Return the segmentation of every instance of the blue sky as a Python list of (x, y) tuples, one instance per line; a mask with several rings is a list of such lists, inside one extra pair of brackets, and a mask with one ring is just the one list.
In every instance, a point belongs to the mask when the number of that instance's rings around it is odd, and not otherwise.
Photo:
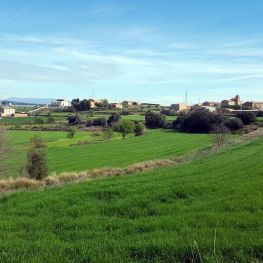
[(183, 101), (187, 89), (190, 103), (207, 100), (219, 100), (232, 97), (238, 92), (244, 100), (263, 100), (263, 0), (257, 0), (138, 0), (110, 0), (106, 1), (80, 0), (0, 0), (0, 97), (64, 97), (70, 99), (74, 97), (87, 98), (91, 97), (94, 89), (95, 98), (107, 98), (112, 101), (130, 99), (167, 104)]

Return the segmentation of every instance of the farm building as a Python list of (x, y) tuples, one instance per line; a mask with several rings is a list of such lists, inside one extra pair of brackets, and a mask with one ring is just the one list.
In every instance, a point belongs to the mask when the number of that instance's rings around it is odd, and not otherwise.
[(70, 105), (70, 103), (65, 99), (57, 99), (57, 100), (51, 103), (51, 107), (55, 107), (62, 108), (69, 107)]
[(131, 107), (138, 106), (141, 104), (139, 102), (135, 101), (123, 101), (122, 104), (123, 107), (129, 107), (127, 108)]
[(187, 105), (184, 103), (176, 103), (178, 104), (173, 104), (169, 107), (172, 109), (178, 112), (185, 111), (188, 109)]
[(215, 107), (219, 108), (221, 104), (219, 103), (221, 102), (216, 102), (206, 101), (201, 105), (204, 106), (211, 107)]
[(224, 108), (236, 106), (241, 106), (242, 104), (241, 99), (240, 101), (240, 97), (241, 96), (237, 95), (235, 97), (229, 100), (225, 100), (221, 101), (221, 107)]
[(243, 105), (243, 106), (248, 107), (252, 109), (263, 110), (263, 102), (257, 102), (259, 101), (255, 102), (257, 101), (253, 101), (249, 102), (245, 102)]
[(15, 114), (15, 108), (11, 106), (1, 106), (0, 104), (0, 117), (13, 117)]
[(111, 109), (122, 109), (123, 107), (122, 103), (111, 103), (110, 106)]
[(156, 109), (154, 108), (159, 108), (160, 106), (160, 104), (148, 103), (142, 103), (141, 106), (145, 108)]

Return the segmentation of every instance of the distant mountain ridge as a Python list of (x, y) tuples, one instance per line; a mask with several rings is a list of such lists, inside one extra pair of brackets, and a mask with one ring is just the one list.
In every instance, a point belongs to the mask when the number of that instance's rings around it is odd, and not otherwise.
[(11, 97), (3, 100), (5, 102), (9, 102), (11, 103), (23, 105), (23, 104), (28, 105), (50, 104), (50, 103), (56, 99), (52, 98), (23, 98), (15, 97)]

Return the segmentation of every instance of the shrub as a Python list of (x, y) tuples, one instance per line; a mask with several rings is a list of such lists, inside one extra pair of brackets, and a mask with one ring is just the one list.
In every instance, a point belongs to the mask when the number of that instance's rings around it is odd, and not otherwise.
[(148, 111), (145, 115), (145, 120), (147, 129), (148, 128), (163, 128), (165, 125), (165, 116), (159, 113), (151, 112), (153, 111)]
[(227, 120), (225, 124), (228, 129), (232, 131), (235, 131), (240, 129), (244, 127), (243, 122), (242, 123), (241, 119), (237, 118), (231, 118)]
[(145, 128), (145, 127), (142, 123), (138, 122), (136, 124), (135, 122), (134, 131), (135, 136), (140, 136), (144, 134)]
[(116, 113), (112, 113), (114, 114), (110, 115), (107, 122), (109, 126), (113, 126), (113, 124), (118, 122), (121, 118), (122, 117), (118, 114)]
[(89, 127), (93, 125), (93, 120), (92, 119), (88, 119), (86, 122), (86, 127)]
[(74, 124), (72, 125), (76, 124), (79, 124), (80, 123), (80, 119), (78, 115), (76, 114), (77, 115), (72, 115), (68, 116), (68, 118), (67, 119), (69, 124)]
[(103, 117), (99, 118), (93, 119), (93, 125), (96, 126), (104, 126), (102, 127), (106, 126), (107, 122), (105, 118)]
[(44, 120), (41, 118), (35, 118), (34, 123), (37, 124), (44, 124)]
[(45, 147), (43, 140), (38, 137), (34, 137), (31, 141), (31, 148), (30, 148), (28, 153), (27, 160), (26, 170), (28, 174), (31, 179), (41, 180), (47, 176), (48, 172), (46, 160)]
[(254, 122), (256, 122), (256, 114), (253, 112), (241, 112), (237, 114), (237, 117), (242, 120), (242, 121), (244, 125), (248, 125)]
[(71, 139), (74, 138), (75, 134), (76, 134), (77, 130), (74, 126), (73, 129), (72, 127), (68, 133), (67, 137)]
[(173, 127), (182, 131), (193, 133), (207, 133), (213, 130), (213, 127), (220, 124), (224, 123), (224, 117), (221, 115), (216, 113), (212, 113), (205, 109), (198, 109), (194, 111), (191, 111), (185, 114), (181, 114), (177, 119), (177, 120), (173, 122)]
[(55, 122), (55, 118), (51, 115), (49, 115), (48, 118), (47, 123), (50, 124), (54, 124)]
[(104, 140), (111, 140), (113, 137), (113, 130), (110, 128), (109, 128), (103, 132), (103, 136)]
[(263, 111), (258, 111), (257, 113), (257, 117), (263, 117)]
[(119, 131), (122, 135), (124, 140), (125, 138), (129, 133), (133, 133), (134, 131), (134, 123), (132, 121), (126, 120), (121, 120), (118, 124), (118, 133)]

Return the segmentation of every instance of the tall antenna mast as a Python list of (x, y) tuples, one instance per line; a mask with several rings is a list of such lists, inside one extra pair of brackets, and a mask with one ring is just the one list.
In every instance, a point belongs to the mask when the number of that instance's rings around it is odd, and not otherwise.
[(186, 89), (185, 98), (185, 105), (188, 105), (188, 91)]

